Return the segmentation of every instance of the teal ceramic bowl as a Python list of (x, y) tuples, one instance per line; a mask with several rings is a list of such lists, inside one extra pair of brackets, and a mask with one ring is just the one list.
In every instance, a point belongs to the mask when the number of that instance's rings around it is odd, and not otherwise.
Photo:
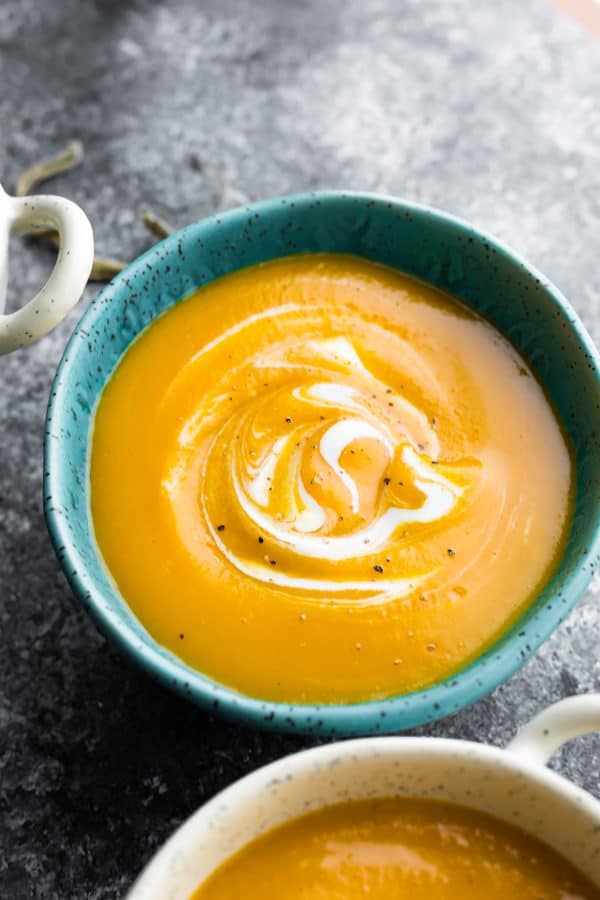
[[(45, 435), (44, 505), (47, 524), (56, 553), (75, 594), (111, 640), (158, 680), (207, 709), (247, 724), (326, 735), (367, 734), (405, 729), (447, 715), (479, 699), (513, 674), (554, 630), (582, 596), (593, 572), (600, 548), (600, 402), (599, 359), (594, 346), (568, 302), (545, 278), (497, 241), (448, 214), (385, 197), (331, 192), (278, 198), (203, 220), (174, 234), (135, 261), (98, 295), (75, 329), (65, 351), (51, 391)], [(104, 566), (95, 543), (90, 514), (88, 460), (94, 410), (103, 388), (127, 347), (157, 316), (200, 286), (234, 270), (285, 255), (312, 252), (353, 254), (397, 268), (454, 294), (498, 327), (525, 357), (550, 395), (576, 451), (577, 479), (575, 515), (566, 550), (553, 579), (524, 616), (496, 645), (457, 675), (429, 689), (381, 701), (329, 706), (289, 705), (246, 697), (192, 669), (152, 639), (121, 598)]]

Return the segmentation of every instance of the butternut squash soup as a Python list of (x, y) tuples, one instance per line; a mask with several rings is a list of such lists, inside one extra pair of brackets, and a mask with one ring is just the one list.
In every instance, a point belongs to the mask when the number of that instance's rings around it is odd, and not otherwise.
[(91, 509), (97, 544), (122, 596), (153, 637), (193, 667), (249, 696), (288, 702), (343, 703), (394, 696), (440, 682), (478, 656), (516, 621), (548, 580), (563, 547), (571, 515), (572, 469), (570, 453), (551, 406), (524, 360), (496, 329), (455, 299), (398, 272), (360, 259), (336, 255), (303, 255), (248, 268), (212, 282), (164, 313), (130, 346), (104, 390), (95, 415), (91, 457)]
[(309, 814), (270, 831), (236, 853), (212, 874), (196, 891), (190, 900), (232, 900), (236, 898), (271, 900), (344, 900), (406, 898), (413, 900), (539, 900), (600, 900), (600, 891), (566, 861), (548, 847), (523, 832), (482, 813), (431, 800), (385, 799), (353, 802), (330, 807)]

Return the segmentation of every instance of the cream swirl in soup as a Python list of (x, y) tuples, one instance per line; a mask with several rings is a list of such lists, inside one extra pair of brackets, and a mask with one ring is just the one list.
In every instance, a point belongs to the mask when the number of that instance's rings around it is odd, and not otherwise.
[[(432, 572), (436, 563), (423, 561), (398, 573), (397, 555), (402, 555), (402, 544), (397, 538), (399, 527), (436, 523), (453, 512), (469, 484), (477, 484), (479, 465), (473, 458), (443, 463), (437, 432), (423, 411), (367, 369), (349, 337), (297, 340), (283, 337), (236, 367), (234, 378), (242, 384), (268, 377), (243, 403), (236, 403), (235, 389), (219, 382), (182, 426), (163, 483), (175, 507), (192, 495), (198, 497), (198, 511), (224, 557), (243, 574), (270, 585), (303, 590), (318, 603), (378, 603), (408, 594)], [(299, 332), (307, 310), (301, 307), (268, 314), (271, 330)], [(181, 533), (193, 554), (197, 522), (183, 515)], [(221, 530), (223, 497), (236, 519)], [(220, 342), (239, 341), (244, 322), (222, 337)], [(434, 372), (428, 371), (422, 382), (440, 395)], [(379, 327), (363, 323), (372, 344), (376, 346)], [(197, 449), (207, 440), (211, 443), (199, 466), (195, 465)], [(395, 351), (405, 359), (411, 351), (398, 337)], [(194, 357), (191, 367), (204, 364), (203, 355), (212, 351), (214, 344)], [(176, 389), (186, 391), (191, 372), (187, 368)], [(258, 323), (253, 316), (246, 326), (253, 329)], [(356, 331), (356, 317), (346, 325)], [(209, 490), (218, 482), (219, 493)]]

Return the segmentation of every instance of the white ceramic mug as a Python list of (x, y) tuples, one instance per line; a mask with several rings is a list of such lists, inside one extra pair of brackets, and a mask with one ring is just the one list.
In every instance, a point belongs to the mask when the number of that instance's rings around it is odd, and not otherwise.
[(216, 796), (183, 824), (148, 865), (128, 895), (129, 900), (189, 900), (191, 894), (223, 861), (260, 834), (302, 814), (335, 803), (376, 796), (407, 796), (442, 800), (481, 810), (527, 831), (555, 849), (600, 887), (600, 802), (544, 765), (555, 750), (577, 735), (600, 729), (600, 694), (570, 698), (552, 706), (532, 720), (504, 750), (471, 742), (434, 738), (408, 737), (377, 737), (333, 743), (291, 755), (246, 776)]
[[(84, 212), (74, 203), (58, 196), (46, 195), (18, 197), (8, 196), (0, 185), (0, 354), (7, 353), (37, 340), (60, 322), (81, 296), (92, 268), (94, 250), (92, 228)], [(9, 314), (2, 314), (5, 307), (6, 297), (9, 241), (10, 235), (51, 227), (58, 231), (60, 242), (55, 266), (45, 285), (36, 296), (20, 308)]]

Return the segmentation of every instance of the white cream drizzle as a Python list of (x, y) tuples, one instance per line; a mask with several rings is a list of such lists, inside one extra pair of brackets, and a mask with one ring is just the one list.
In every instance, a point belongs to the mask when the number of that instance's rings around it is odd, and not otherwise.
[[(255, 579), (282, 587), (333, 594), (348, 592), (362, 593), (368, 595), (368, 603), (384, 602), (391, 596), (399, 598), (410, 593), (423, 581), (423, 577), (384, 579), (374, 577), (372, 581), (364, 580), (353, 580), (315, 579), (310, 577), (292, 576), (266, 565), (243, 559), (233, 554), (217, 533), (213, 531), (213, 537), (222, 554), (240, 571)], [(357, 603), (357, 598), (347, 600), (350, 606)]]
[(328, 536), (299, 532), (294, 523), (289, 524), (278, 521), (249, 499), (235, 472), (232, 477), (235, 494), (248, 519), (264, 534), (286, 546), (299, 556), (336, 561), (368, 556), (381, 549), (389, 540), (397, 528), (402, 525), (433, 522), (447, 515), (454, 507), (462, 492), (462, 488), (458, 487), (438, 473), (429, 473), (410, 446), (402, 449), (402, 460), (415, 469), (420, 476), (414, 483), (425, 496), (423, 504), (415, 509), (392, 506), (367, 526), (348, 535), (340, 536)]
[(360, 504), (358, 488), (354, 480), (340, 464), (340, 458), (346, 448), (364, 438), (371, 439), (381, 442), (388, 452), (390, 460), (393, 454), (393, 447), (390, 441), (376, 428), (368, 422), (355, 419), (342, 419), (337, 422), (326, 431), (320, 442), (320, 452), (322, 457), (340, 479), (346, 488), (351, 498), (351, 508), (354, 513), (358, 513)]
[[(424, 413), (372, 375), (364, 365), (351, 341), (343, 337), (272, 348), (267, 358), (254, 360), (254, 367), (278, 371), (287, 372), (285, 379), (294, 378), (293, 370), (302, 368), (304, 379), (302, 385), (274, 382), (273, 391), (289, 390), (291, 396), (314, 412), (291, 428), (287, 417), (283, 435), (275, 429), (269, 444), (256, 460), (243, 451), (243, 440), (269, 442), (269, 433), (258, 427), (255, 419), (261, 408), (261, 396), (242, 409), (240, 421), (242, 437), (230, 445), (228, 468), (231, 490), (253, 534), (258, 533), (270, 548), (279, 548), (299, 563), (287, 571), (268, 558), (241, 557), (217, 529), (207, 508), (204, 492), (199, 489), (200, 507), (216, 545), (230, 563), (247, 576), (272, 585), (334, 596), (339, 603), (376, 603), (408, 594), (430, 573), (416, 573), (408, 577), (386, 577), (381, 567), (366, 565), (364, 578), (339, 579), (318, 573), (319, 566), (365, 558), (390, 549), (399, 527), (440, 521), (454, 509), (464, 491), (430, 461), (439, 454), (438, 438)], [(352, 446), (355, 453), (364, 440), (375, 441), (382, 447), (389, 466), (398, 460), (412, 471), (412, 482), (424, 497), (418, 507), (395, 506), (381, 484), (374, 516), (349, 533), (331, 534), (331, 511), (323, 507), (302, 476), (302, 437), (318, 454), (345, 491), (352, 514), (360, 520), (361, 502), (359, 486), (342, 462), (343, 453)], [(197, 414), (180, 430), (179, 447), (184, 451), (203, 425)], [(286, 485), (284, 512), (273, 513), (273, 492), (281, 466)], [(174, 467), (162, 482), (168, 493), (177, 493), (180, 471)], [(416, 447), (412, 431), (415, 427), (427, 437), (427, 456), (422, 446)], [(237, 325), (203, 349), (202, 353), (240, 329)], [(212, 449), (205, 460), (200, 482), (207, 477), (206, 467)], [(213, 438), (213, 449), (219, 446), (219, 430)], [(295, 354), (309, 361), (296, 364)], [(291, 311), (289, 306), (278, 309), (278, 314)], [(254, 321), (266, 317), (262, 314), (250, 318)], [(339, 599), (344, 592), (354, 596)], [(382, 407), (381, 396), (388, 402)]]

